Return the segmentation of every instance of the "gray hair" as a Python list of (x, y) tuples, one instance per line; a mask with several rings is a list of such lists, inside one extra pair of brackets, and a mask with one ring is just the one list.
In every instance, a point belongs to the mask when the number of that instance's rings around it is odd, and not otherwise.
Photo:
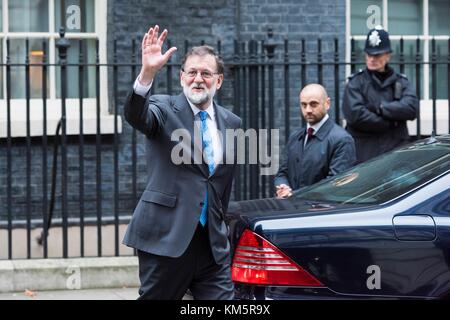
[(187, 60), (190, 56), (201, 56), (210, 55), (214, 57), (216, 62), (217, 68), (217, 73), (222, 74), (224, 73), (224, 62), (216, 52), (213, 47), (207, 45), (203, 45), (201, 46), (197, 46), (193, 47), (187, 52), (182, 61), (181, 69), (184, 70), (184, 67)]

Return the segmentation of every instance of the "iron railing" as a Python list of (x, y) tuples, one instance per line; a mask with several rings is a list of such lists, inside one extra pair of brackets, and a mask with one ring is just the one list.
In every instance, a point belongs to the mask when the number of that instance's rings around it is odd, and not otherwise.
[[(57, 63), (49, 63), (46, 42), (42, 46), (42, 63), (31, 63), (28, 56), (23, 63), (11, 63), (8, 40), (6, 58), (2, 66), (6, 83), (5, 97), (6, 119), (6, 135), (0, 139), (0, 176), (2, 188), (0, 195), (0, 242), (8, 244), (0, 247), (0, 259), (13, 259), (15, 242), (13, 236), (15, 229), (26, 229), (23, 239), (27, 245), (22, 258), (49, 257), (49, 243), (47, 239), (50, 227), (61, 228), (61, 257), (86, 256), (86, 228), (94, 227), (97, 241), (94, 255), (104, 256), (104, 226), (113, 224), (114, 255), (120, 255), (120, 225), (127, 223), (140, 194), (145, 186), (145, 155), (141, 135), (124, 122), (122, 133), (119, 127), (124, 97), (136, 78), (139, 67), (139, 39), (130, 39), (128, 53), (118, 47), (118, 42), (114, 40), (110, 63), (100, 63), (98, 40), (95, 49), (95, 62), (89, 64), (84, 45), (80, 44), (78, 63), (69, 63), (67, 59), (68, 43), (62, 30), (57, 45), (59, 59)], [(224, 86), (217, 96), (218, 102), (242, 117), (244, 129), (280, 129), (282, 147), (293, 130), (303, 124), (298, 105), (298, 94), (301, 87), (311, 81), (325, 84), (333, 101), (332, 116), (337, 124), (343, 124), (340, 103), (345, 83), (346, 67), (356, 72), (356, 66), (365, 63), (357, 58), (355, 43), (351, 41), (352, 52), (350, 61), (345, 61), (344, 46), (338, 39), (325, 39), (276, 42), (270, 33), (266, 41), (235, 42), (233, 54), (223, 55), (227, 67)], [(447, 95), (445, 100), (449, 103), (450, 81), (450, 40), (448, 41), (449, 53), (445, 60), (439, 60), (435, 40), (432, 40), (431, 61), (423, 63), (419, 39), (417, 41), (414, 61), (404, 60), (402, 39), (399, 58), (390, 64), (402, 72), (408, 66), (414, 68), (418, 98), (422, 98), (421, 81), (424, 65), (428, 65), (431, 71), (432, 129), (437, 129), (437, 70), (447, 72)], [(273, 176), (263, 176), (259, 174), (260, 165), (247, 164), (240, 167), (234, 184), (233, 201), (274, 196)], [(13, 137), (12, 130), (12, 68), (25, 70), (26, 133), (24, 137)], [(49, 132), (47, 125), (48, 81), (50, 68), (60, 68), (60, 89), (61, 117), (56, 132)], [(37, 67), (42, 68), (41, 94), (42, 108), (42, 135), (36, 138), (31, 135), (31, 115), (33, 103), (30, 92), (30, 70)], [(68, 67), (78, 74), (79, 125), (77, 134), (69, 135), (67, 131), (67, 87), (75, 83), (68, 83)], [(180, 61), (170, 61), (159, 74), (152, 87), (152, 93), (174, 94), (180, 92), (178, 77)], [(91, 68), (96, 71), (91, 83), (95, 88), (96, 131), (87, 135), (84, 130), (86, 75)], [(114, 131), (108, 135), (102, 134), (102, 110), (100, 73), (105, 67), (108, 71), (110, 111), (114, 118)], [(68, 231), (73, 225), (79, 229), (77, 252), (69, 249), (71, 238)], [(42, 248), (39, 254), (33, 254), (33, 230), (39, 230), (38, 243)], [(415, 139), (422, 137), (420, 111), (415, 132), (411, 132)], [(52, 146), (54, 154), (53, 163), (48, 163)], [(183, 44), (186, 52), (191, 43), (187, 41)], [(215, 46), (222, 52), (222, 45), (219, 41)], [(27, 39), (25, 50), (29, 53)], [(122, 62), (120, 55), (127, 57)]]

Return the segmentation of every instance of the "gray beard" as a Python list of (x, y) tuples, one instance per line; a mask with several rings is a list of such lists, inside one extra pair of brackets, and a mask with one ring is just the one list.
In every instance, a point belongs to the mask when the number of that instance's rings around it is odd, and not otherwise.
[(183, 92), (189, 101), (193, 104), (197, 106), (202, 105), (210, 101), (214, 95), (215, 94), (215, 90), (211, 91), (206, 91), (199, 93), (193, 93), (190, 89), (189, 87), (183, 87)]

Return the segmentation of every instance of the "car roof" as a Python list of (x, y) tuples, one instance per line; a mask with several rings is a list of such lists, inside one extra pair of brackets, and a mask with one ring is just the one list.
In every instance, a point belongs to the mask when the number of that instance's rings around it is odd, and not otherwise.
[(427, 138), (416, 141), (411, 144), (413, 145), (420, 146), (433, 144), (435, 143), (439, 143), (439, 145), (449, 146), (450, 148), (450, 134), (445, 134), (447, 135), (433, 136), (433, 135)]
[(439, 142), (450, 145), (450, 134), (446, 134), (448, 135), (444, 135), (435, 137)]

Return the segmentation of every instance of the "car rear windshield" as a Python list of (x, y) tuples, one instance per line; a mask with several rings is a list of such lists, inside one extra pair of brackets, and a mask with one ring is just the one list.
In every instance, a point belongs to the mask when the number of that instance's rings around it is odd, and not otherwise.
[(361, 164), (341, 174), (307, 188), (299, 190), (293, 197), (294, 201), (334, 202), (354, 204), (380, 204), (398, 197), (450, 170), (450, 148), (446, 145), (436, 143), (429, 145), (413, 146), (395, 151)]

